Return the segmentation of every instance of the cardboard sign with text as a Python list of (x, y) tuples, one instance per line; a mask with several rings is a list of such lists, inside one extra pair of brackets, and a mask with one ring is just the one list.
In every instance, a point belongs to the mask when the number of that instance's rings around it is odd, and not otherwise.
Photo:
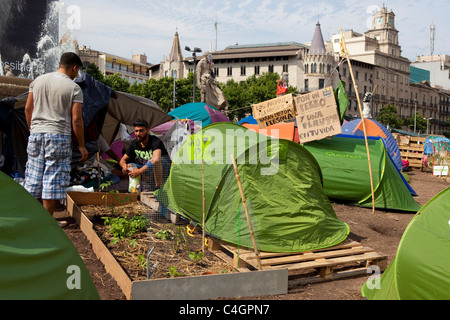
[(292, 94), (288, 94), (257, 104), (253, 104), (253, 116), (259, 125), (260, 128), (264, 128), (278, 123), (290, 120), (295, 118), (296, 114), (295, 108), (294, 101)]
[(332, 86), (303, 95), (297, 96), (295, 99), (295, 103), (297, 114), (297, 121), (300, 143), (305, 143), (310, 141), (319, 140), (324, 138), (342, 133), (339, 114), (338, 113), (337, 106)]

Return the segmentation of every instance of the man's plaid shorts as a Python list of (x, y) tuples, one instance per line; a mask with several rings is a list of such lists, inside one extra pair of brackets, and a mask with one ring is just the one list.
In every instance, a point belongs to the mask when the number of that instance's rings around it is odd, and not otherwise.
[(38, 199), (49, 200), (58, 200), (66, 198), (66, 189), (69, 185), (70, 179), (72, 149), (71, 144), (71, 136), (52, 134), (32, 134), (29, 138), (27, 149), (28, 159), (26, 167), (24, 188), (33, 196)]

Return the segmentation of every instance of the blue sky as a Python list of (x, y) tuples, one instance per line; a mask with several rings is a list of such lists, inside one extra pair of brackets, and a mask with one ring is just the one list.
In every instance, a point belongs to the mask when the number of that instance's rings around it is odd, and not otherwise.
[[(161, 62), (164, 56), (169, 54), (175, 32), (179, 33), (181, 46), (198, 47), (205, 51), (216, 48), (216, 32), (213, 23), (218, 22), (217, 50), (221, 50), (230, 45), (282, 42), (296, 42), (303, 43), (311, 41), (316, 21), (320, 20), (324, 39), (328, 40), (331, 35), (339, 32), (339, 28), (345, 30), (350, 29), (362, 33), (367, 30), (373, 12), (383, 6), (383, 2), (354, 0), (328, 1), (260, 0), (209, 0), (169, 0), (165, 1), (145, 0), (59, 0), (65, 4), (63, 10), (71, 20), (70, 29), (74, 32), (79, 44), (88, 46), (93, 49), (131, 58), (132, 54), (145, 53), (148, 57), (148, 61), (155, 64)], [(418, 1), (397, 0), (384, 2), (385, 6), (396, 14), (396, 27), (399, 32), (399, 40), (403, 51), (402, 55), (413, 61), (417, 55), (430, 55), (430, 26), (432, 22), (436, 27), (435, 54), (450, 54), (450, 37), (446, 37), (450, 32), (450, 24), (447, 20), (450, 4), (449, 0), (426, 0)], [(187, 51), (183, 51), (184, 56), (190, 55)]]

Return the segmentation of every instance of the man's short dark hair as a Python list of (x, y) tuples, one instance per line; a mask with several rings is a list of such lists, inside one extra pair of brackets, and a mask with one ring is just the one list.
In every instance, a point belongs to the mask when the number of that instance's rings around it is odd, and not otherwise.
[(148, 129), (149, 127), (148, 122), (146, 120), (142, 119), (139, 119), (135, 121), (133, 125), (135, 127), (144, 127)]
[(63, 54), (62, 55), (60, 59), (60, 66), (61, 66), (67, 69), (71, 67), (76, 66), (82, 67), (82, 62), (80, 58), (76, 53), (71, 52), (67, 52)]

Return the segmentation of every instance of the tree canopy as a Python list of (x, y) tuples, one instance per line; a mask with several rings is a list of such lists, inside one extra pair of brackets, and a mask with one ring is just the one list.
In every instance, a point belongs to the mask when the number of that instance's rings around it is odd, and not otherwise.
[[(170, 112), (172, 109), (193, 101), (193, 84), (194, 76), (191, 71), (186, 78), (176, 79), (175, 82), (173, 77), (163, 77), (159, 79), (149, 79), (142, 83), (135, 83), (131, 85), (128, 81), (117, 74), (104, 76), (95, 64), (91, 63), (84, 71), (109, 86), (114, 90), (126, 92), (144, 97), (152, 100), (156, 103), (166, 112)], [(277, 80), (281, 77), (276, 73), (265, 73), (259, 76), (254, 75), (241, 82), (237, 82), (231, 79), (226, 84), (218, 83), (219, 88), (223, 91), (229, 103), (228, 112), (228, 116), (232, 121), (235, 117), (241, 119), (247, 114), (252, 112), (251, 105), (275, 98), (277, 89)], [(298, 94), (297, 88), (289, 86), (288, 93)], [(196, 97), (197, 99), (201, 96), (197, 87)], [(175, 83), (175, 104), (174, 101), (174, 81)]]

